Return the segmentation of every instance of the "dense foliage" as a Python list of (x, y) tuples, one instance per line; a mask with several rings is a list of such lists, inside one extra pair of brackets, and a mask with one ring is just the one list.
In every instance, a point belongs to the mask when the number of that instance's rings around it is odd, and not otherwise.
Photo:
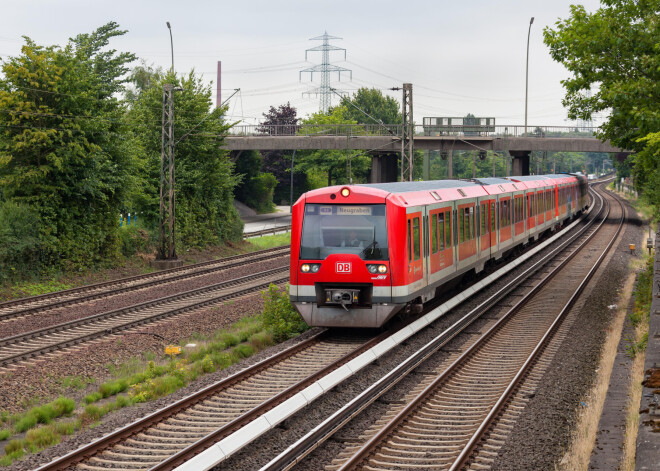
[(164, 75), (155, 71), (148, 87), (142, 90), (128, 113), (135, 139), (139, 142), (140, 180), (143, 184), (142, 192), (135, 194), (130, 202), (133, 210), (142, 214), (145, 221), (155, 225), (158, 219), (159, 185), (162, 134), (161, 130), (163, 85), (170, 82), (179, 90), (174, 92), (175, 163), (176, 169), (176, 220), (177, 242), (186, 247), (201, 247), (205, 245), (240, 238), (242, 234), (242, 224), (233, 205), (233, 190), (238, 181), (233, 172), (233, 164), (229, 158), (229, 154), (223, 147), (223, 136), (229, 127), (222, 117), (225, 109), (216, 108), (209, 112), (212, 103), (210, 86), (203, 84), (201, 79), (192, 72), (186, 76), (176, 76), (171, 73)]
[[(273, 201), (277, 204), (290, 201), (291, 195), (291, 161), (294, 157), (292, 151), (273, 150), (262, 152), (263, 162), (262, 171), (273, 175), (277, 182), (273, 195)], [(297, 116), (297, 110), (288, 103), (275, 107), (271, 106), (267, 113), (263, 113), (262, 132), (274, 134), (280, 131), (286, 134), (295, 133), (296, 126), (300, 120)], [(294, 203), (302, 193), (311, 189), (305, 172), (294, 168), (293, 189), (293, 197)], [(278, 126), (273, 128), (268, 126)]]
[[(65, 47), (41, 47), (27, 37), (20, 56), (8, 58), (3, 62), (0, 83), (0, 212), (10, 222), (0, 235), (0, 246), (5, 248), (0, 256), (1, 277), (27, 266), (37, 272), (52, 266), (80, 267), (112, 259), (118, 254), (118, 211), (132, 179), (134, 164), (133, 142), (124, 133), (123, 106), (116, 96), (122, 91), (128, 66), (134, 59), (134, 54), (103, 50), (112, 38), (124, 34), (115, 23), (109, 23), (90, 34), (83, 34), (71, 39)], [(12, 244), (12, 237), (21, 242)]]
[(547, 28), (544, 32), (545, 43), (549, 46), (552, 57), (566, 67), (573, 76), (563, 81), (566, 92), (564, 103), (568, 108), (570, 118), (588, 119), (595, 113), (603, 111), (609, 113), (609, 117), (602, 127), (602, 138), (610, 139), (613, 144), (638, 153), (633, 160), (633, 173), (636, 178), (636, 185), (656, 208), (660, 208), (660, 104), (660, 0), (602, 0), (602, 7), (593, 13), (588, 13), (583, 6), (572, 6), (570, 18), (556, 22), (556, 28)]
[[(233, 205), (233, 190), (238, 181), (227, 151), (222, 149), (222, 140), (229, 126), (223, 120), (224, 109), (211, 109), (211, 90), (197, 75), (178, 76), (149, 68), (143, 64), (130, 71), (135, 55), (108, 48), (112, 39), (125, 33), (112, 21), (89, 34), (80, 34), (63, 46), (40, 46), (27, 37), (20, 55), (3, 60), (0, 82), (0, 280), (64, 269), (69, 270), (116, 262), (122, 254), (129, 255), (137, 251), (151, 251), (157, 233), (163, 84), (170, 83), (181, 88), (175, 95), (175, 139), (177, 198), (177, 237), (180, 249), (240, 238), (243, 226)], [(120, 228), (119, 216), (128, 212), (140, 215), (140, 228)]]
[(263, 159), (261, 153), (255, 150), (241, 152), (236, 159), (235, 164), (235, 172), (242, 177), (242, 180), (236, 189), (235, 194), (236, 199), (255, 209), (258, 213), (266, 213), (274, 211), (273, 195), (274, 189), (278, 183), (277, 179), (270, 172), (262, 173)]

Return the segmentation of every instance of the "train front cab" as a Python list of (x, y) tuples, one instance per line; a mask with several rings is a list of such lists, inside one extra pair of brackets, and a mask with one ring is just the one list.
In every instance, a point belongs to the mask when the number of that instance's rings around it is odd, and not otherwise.
[(388, 221), (395, 220), (399, 212), (395, 206), (386, 203), (388, 192), (366, 187), (354, 186), (347, 187), (337, 186), (312, 191), (300, 198), (293, 207), (292, 222), (290, 284), (289, 293), (291, 302), (309, 325), (333, 327), (378, 327), (395, 314), (400, 307), (392, 304), (392, 274), (390, 268), (393, 264), (389, 248), (391, 243), (402, 243), (395, 234), (388, 230)]

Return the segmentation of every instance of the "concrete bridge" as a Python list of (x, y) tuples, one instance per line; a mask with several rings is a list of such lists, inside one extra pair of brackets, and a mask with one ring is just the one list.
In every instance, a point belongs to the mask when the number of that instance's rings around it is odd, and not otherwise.
[[(449, 153), (454, 150), (509, 152), (513, 158), (512, 175), (529, 175), (529, 154), (534, 151), (624, 153), (624, 150), (614, 147), (607, 141), (603, 142), (594, 136), (597, 129), (592, 128), (579, 130), (574, 127), (552, 127), (528, 126), (526, 133), (524, 126), (480, 126), (476, 125), (458, 126), (429, 126), (415, 125), (413, 143), (415, 150), (429, 150)], [(397, 154), (401, 152), (402, 125), (339, 125), (276, 125), (234, 126), (225, 141), (228, 150), (352, 150), (363, 151), (372, 155), (372, 182), (391, 181), (396, 178)]]

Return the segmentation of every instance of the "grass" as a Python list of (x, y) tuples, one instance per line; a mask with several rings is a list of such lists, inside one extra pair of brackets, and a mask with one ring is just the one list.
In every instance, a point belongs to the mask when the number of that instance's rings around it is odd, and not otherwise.
[[(12, 439), (5, 447), (5, 455), (0, 460), (0, 466), (9, 466), (14, 460), (60, 442), (62, 436), (72, 434), (78, 429), (95, 427), (107, 413), (138, 403), (149, 401), (171, 394), (202, 375), (224, 369), (274, 344), (275, 338), (270, 328), (266, 326), (264, 314), (240, 319), (229, 327), (209, 335), (195, 334), (191, 336), (197, 345), (194, 349), (185, 350), (176, 360), (166, 359), (164, 355), (160, 359), (152, 352), (134, 357), (119, 365), (109, 364), (108, 369), (114, 378), (99, 385), (96, 391), (83, 398), (84, 407), (73, 422), (54, 421), (63, 416), (71, 415), (75, 407), (75, 401), (62, 397), (50, 403), (32, 408), (23, 414), (11, 415), (4, 413), (0, 416), (0, 423), (11, 426), (0, 431), (0, 440), (8, 440), (13, 433), (27, 432), (24, 438)], [(72, 376), (59, 379), (61, 383), (73, 388), (93, 382), (84, 378)], [(287, 332), (286, 337), (293, 336), (297, 332)], [(271, 313), (270, 319), (279, 314)]]
[(254, 250), (263, 250), (275, 247), (284, 246), (290, 244), (291, 236), (290, 232), (288, 233), (284, 233), (265, 236), (259, 237), (251, 238), (246, 241), (254, 247), (253, 251)]
[(87, 385), (95, 383), (97, 379), (90, 377), (83, 377), (75, 375), (73, 376), (66, 376), (59, 379), (58, 381), (61, 386), (66, 389), (72, 389), (77, 390), (84, 389)]
[(20, 297), (40, 295), (63, 290), (70, 289), (72, 285), (53, 280), (38, 282), (22, 282), (13, 286), (11, 290), (11, 295), (14, 297)]

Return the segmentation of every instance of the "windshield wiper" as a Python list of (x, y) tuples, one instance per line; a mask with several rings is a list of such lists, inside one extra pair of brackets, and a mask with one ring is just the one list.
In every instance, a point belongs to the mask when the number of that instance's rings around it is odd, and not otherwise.
[(370, 249), (372, 249), (372, 256), (373, 256), (375, 249), (378, 244), (379, 243), (375, 240), (373, 240), (372, 243), (371, 243), (360, 252), (360, 256), (365, 255), (366, 257), (366, 252)]

